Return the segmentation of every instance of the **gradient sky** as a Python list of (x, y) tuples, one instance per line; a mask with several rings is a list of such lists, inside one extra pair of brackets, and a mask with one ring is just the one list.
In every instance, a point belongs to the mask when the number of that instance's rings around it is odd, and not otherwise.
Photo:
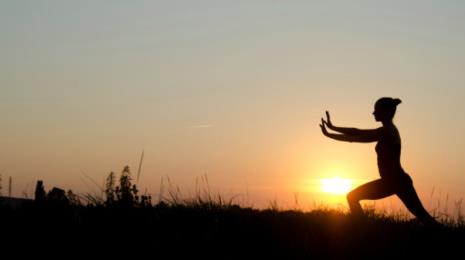
[[(1, 1), (0, 6), (0, 170), (5, 195), (8, 175), (13, 177), (14, 196), (32, 195), (36, 180), (43, 179), (47, 189), (57, 186), (83, 193), (97, 191), (90, 178), (101, 184), (110, 171), (120, 172), (126, 164), (136, 171), (141, 151), (146, 151), (139, 187), (157, 197), (162, 176), (166, 176), (187, 195), (195, 189), (195, 179), (207, 174), (211, 190), (260, 207), (275, 199), (284, 207), (293, 205), (296, 193), (301, 204), (331, 200), (319, 192), (318, 179), (337, 175), (361, 182), (378, 178), (374, 144), (350, 144), (327, 139), (321, 134), (318, 124), (326, 109), (331, 112), (334, 125), (364, 128), (378, 127), (372, 116), (374, 102), (384, 95), (403, 99), (395, 119), (403, 140), (402, 162), (405, 169), (412, 177), (420, 195), (429, 209), (449, 194), (451, 201), (465, 197), (465, 137), (465, 72), (465, 1), (252, 1)], [(434, 202), (429, 199), (434, 188)]]

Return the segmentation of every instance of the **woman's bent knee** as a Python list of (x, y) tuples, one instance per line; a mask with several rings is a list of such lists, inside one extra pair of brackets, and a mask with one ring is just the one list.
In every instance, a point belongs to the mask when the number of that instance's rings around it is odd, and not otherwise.
[(358, 202), (359, 199), (358, 198), (356, 195), (357, 194), (353, 191), (352, 191), (348, 193), (346, 197), (348, 202), (350, 203), (357, 202)]

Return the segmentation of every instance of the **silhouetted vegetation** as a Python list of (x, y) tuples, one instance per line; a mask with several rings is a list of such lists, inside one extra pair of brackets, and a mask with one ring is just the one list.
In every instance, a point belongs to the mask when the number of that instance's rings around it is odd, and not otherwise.
[(465, 228), (462, 222), (449, 223), (443, 227), (431, 227), (411, 220), (391, 217), (368, 210), (369, 214), (364, 218), (355, 218), (341, 211), (326, 209), (318, 209), (308, 212), (293, 210), (278, 210), (277, 206), (262, 210), (237, 205), (232, 199), (226, 200), (219, 195), (214, 195), (207, 189), (198, 191), (192, 199), (182, 199), (177, 188), (167, 187), (167, 198), (161, 196), (156, 204), (152, 205), (150, 195), (139, 196), (138, 188), (132, 182), (129, 167), (125, 167), (119, 177), (112, 173), (107, 177), (103, 199), (95, 198), (82, 202), (82, 197), (58, 188), (46, 192), (43, 183), (37, 183), (36, 200), (16, 209), (0, 204), (0, 221), (4, 226), (2, 232), (4, 237), (12, 237), (4, 246), (12, 245), (19, 241), (24, 246), (31, 245), (41, 247), (43, 253), (55, 250), (67, 249), (75, 253), (89, 254), (102, 253), (107, 257), (131, 252), (132, 257), (166, 258), (213, 259), (248, 259), (252, 258), (291, 259), (387, 259), (412, 257), (446, 257), (457, 253), (462, 254), (461, 247), (465, 239)]
[(117, 206), (122, 207), (140, 207), (151, 206), (151, 195), (145, 195), (139, 196), (139, 191), (136, 185), (132, 183), (131, 173), (129, 167), (130, 166), (125, 166), (120, 176), (119, 181), (119, 185), (115, 185), (115, 181), (116, 177), (114, 172), (111, 172), (106, 179), (105, 192), (105, 200), (104, 204), (109, 207)]

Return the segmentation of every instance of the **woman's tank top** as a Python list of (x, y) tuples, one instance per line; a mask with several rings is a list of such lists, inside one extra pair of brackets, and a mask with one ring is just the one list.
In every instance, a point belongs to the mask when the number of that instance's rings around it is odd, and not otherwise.
[(394, 125), (390, 126), (385, 126), (380, 129), (380, 137), (375, 149), (377, 153), (377, 160), (380, 176), (384, 178), (394, 177), (398, 177), (400, 175), (405, 174), (400, 162), (401, 148), (401, 141), (399, 133), (396, 127)]

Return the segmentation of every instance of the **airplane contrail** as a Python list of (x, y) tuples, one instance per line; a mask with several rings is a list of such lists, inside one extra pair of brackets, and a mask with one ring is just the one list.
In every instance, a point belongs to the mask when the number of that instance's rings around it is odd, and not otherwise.
[(202, 124), (200, 125), (192, 125), (188, 128), (196, 128), (194, 129), (203, 128), (209, 128), (213, 126), (210, 124)]

